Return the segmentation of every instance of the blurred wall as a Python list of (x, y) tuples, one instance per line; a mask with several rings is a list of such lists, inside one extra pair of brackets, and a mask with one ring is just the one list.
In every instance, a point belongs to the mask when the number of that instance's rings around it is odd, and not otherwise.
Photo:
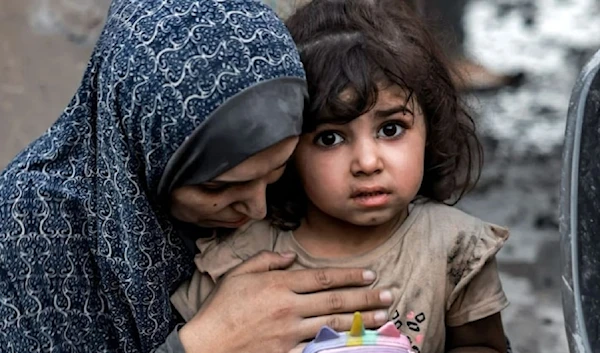
[[(27, 144), (42, 133), (55, 121), (71, 98), (81, 78), (92, 49), (92, 43), (101, 27), (108, 3), (104, 0), (96, 0), (96, 4), (89, 0), (0, 0), (0, 168), (2, 168)], [(89, 6), (84, 6), (87, 1)]]

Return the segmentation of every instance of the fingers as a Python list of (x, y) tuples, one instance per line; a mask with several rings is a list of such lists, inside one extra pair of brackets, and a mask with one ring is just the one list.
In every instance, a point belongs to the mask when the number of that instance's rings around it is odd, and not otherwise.
[(317, 292), (330, 289), (337, 288), (359, 286), (364, 286), (370, 284), (374, 281), (376, 276), (374, 272), (361, 269), (352, 269), (331, 268), (327, 269), (315, 269), (290, 271), (286, 273), (286, 279), (291, 290), (299, 294)]
[(234, 276), (244, 274), (265, 272), (275, 270), (281, 270), (290, 266), (295, 259), (295, 255), (292, 253), (279, 254), (274, 252), (263, 251), (247, 260), (230, 271), (228, 275)]
[[(322, 327), (327, 326), (339, 332), (342, 331), (350, 331), (353, 319), (353, 314), (334, 314), (325, 316), (315, 317), (304, 319), (300, 326), (300, 332), (303, 340), (314, 338)], [(379, 310), (377, 311), (371, 311), (361, 312), (365, 328), (371, 329), (375, 329), (380, 327), (388, 321), (389, 321), (387, 311), (383, 310)]]
[(316, 317), (326, 315), (341, 313), (351, 313), (357, 311), (380, 309), (388, 308), (393, 302), (392, 293), (388, 290), (366, 290), (368, 289), (358, 290), (354, 290), (346, 290), (330, 291), (303, 295), (299, 296), (298, 303), (298, 308), (299, 312), (302, 317)]
[(301, 343), (290, 351), (289, 353), (302, 353), (307, 344), (308, 343)]

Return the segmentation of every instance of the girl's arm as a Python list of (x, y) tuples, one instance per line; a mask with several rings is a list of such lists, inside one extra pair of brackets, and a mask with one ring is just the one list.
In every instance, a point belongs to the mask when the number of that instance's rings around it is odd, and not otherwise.
[(506, 353), (507, 349), (505, 337), (500, 312), (477, 321), (472, 322), (456, 327), (447, 327), (446, 332), (447, 336), (446, 341), (446, 349), (447, 353)]

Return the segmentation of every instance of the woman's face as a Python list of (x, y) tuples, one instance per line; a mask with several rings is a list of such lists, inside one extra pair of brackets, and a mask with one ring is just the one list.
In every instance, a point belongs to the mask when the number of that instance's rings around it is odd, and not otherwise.
[(298, 142), (298, 137), (290, 137), (272, 146), (249, 158), (232, 169), (209, 181), (199, 185), (184, 186), (174, 190), (171, 195), (171, 212), (174, 217), (182, 221), (209, 228), (238, 228), (252, 219), (258, 220), (266, 217), (266, 187), (280, 178), (284, 172), (286, 164), (293, 152)]

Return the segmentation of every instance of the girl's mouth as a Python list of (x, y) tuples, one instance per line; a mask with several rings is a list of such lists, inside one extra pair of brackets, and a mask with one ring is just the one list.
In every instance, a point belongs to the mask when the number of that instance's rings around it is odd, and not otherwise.
[(387, 190), (380, 187), (374, 188), (365, 188), (357, 189), (351, 196), (352, 200), (361, 207), (369, 208), (386, 206), (389, 202), (391, 193)]

